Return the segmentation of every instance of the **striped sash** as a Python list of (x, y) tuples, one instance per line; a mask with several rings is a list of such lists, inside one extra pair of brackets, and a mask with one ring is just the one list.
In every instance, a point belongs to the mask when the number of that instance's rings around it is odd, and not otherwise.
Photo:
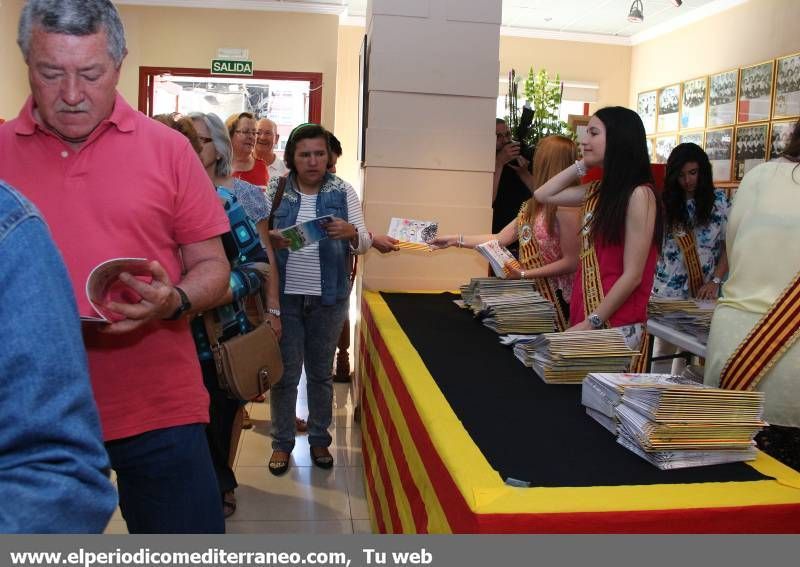
[(674, 237), (683, 255), (688, 278), (689, 288), (691, 297), (696, 297), (704, 282), (704, 278), (697, 250), (696, 240), (694, 230), (690, 228), (686, 231), (679, 233), (674, 233)]
[(587, 198), (582, 207), (581, 214), (583, 221), (581, 232), (581, 249), (580, 258), (582, 270), (582, 285), (584, 305), (584, 319), (595, 311), (603, 299), (604, 295), (597, 256), (591, 236), (591, 225), (599, 198), (599, 181), (595, 181), (589, 186)]
[(800, 273), (798, 273), (769, 309), (766, 314), (762, 317), (728, 359), (721, 373), (720, 387), (733, 390), (754, 390), (761, 380), (800, 336)]
[[(584, 304), (584, 318), (588, 318), (590, 314), (596, 311), (604, 297), (601, 276), (595, 248), (591, 236), (591, 225), (599, 198), (599, 181), (595, 181), (589, 186), (587, 198), (581, 210), (581, 216), (583, 223), (581, 232), (582, 244), (580, 258), (582, 269), (581, 280)], [(630, 372), (646, 372), (649, 346), (649, 339), (645, 324), (643, 329), (640, 347), (640, 355), (632, 362)], [(608, 328), (608, 322), (603, 326)]]
[[(534, 219), (530, 219), (528, 201), (521, 206), (518, 216), (518, 233), (520, 262), (524, 270), (528, 270), (543, 267), (546, 263), (541, 255), (539, 244), (533, 227)], [(555, 307), (555, 326), (558, 333), (569, 327), (567, 318), (557, 297), (551, 278), (536, 278), (535, 280), (539, 293)]]

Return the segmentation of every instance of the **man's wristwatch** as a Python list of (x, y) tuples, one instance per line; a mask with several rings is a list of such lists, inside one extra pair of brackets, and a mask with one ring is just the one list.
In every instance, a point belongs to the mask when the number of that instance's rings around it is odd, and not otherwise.
[(713, 284), (719, 285), (722, 283), (722, 279), (720, 277), (714, 276), (711, 280)]
[(281, 313), (280, 309), (274, 308), (267, 308), (267, 313), (276, 317), (280, 317)]
[(192, 306), (186, 293), (179, 287), (175, 286), (174, 289), (178, 294), (180, 298), (181, 302), (177, 309), (165, 320), (173, 321), (178, 319), (185, 313), (190, 310)]
[(591, 313), (587, 318), (588, 321), (592, 329), (601, 329), (604, 323), (600, 316), (596, 313)]

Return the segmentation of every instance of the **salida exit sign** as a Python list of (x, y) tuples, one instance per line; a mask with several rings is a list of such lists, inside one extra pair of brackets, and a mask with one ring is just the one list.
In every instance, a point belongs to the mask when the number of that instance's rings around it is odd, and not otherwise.
[(219, 74), (249, 76), (253, 76), (253, 65), (252, 61), (236, 60), (213, 59), (211, 66), (211, 74)]

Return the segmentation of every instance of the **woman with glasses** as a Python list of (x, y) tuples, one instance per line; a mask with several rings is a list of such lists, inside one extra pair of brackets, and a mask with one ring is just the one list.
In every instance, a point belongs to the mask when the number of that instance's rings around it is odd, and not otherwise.
[[(191, 113), (187, 119), (164, 114), (154, 118), (180, 132), (189, 139), (217, 190), (232, 227), (236, 225), (236, 230), (221, 236), (231, 269), (230, 290), (214, 310), (222, 329), (222, 340), (248, 332), (253, 328), (244, 309), (244, 299), (248, 296), (259, 294), (266, 288), (268, 313), (267, 321), (279, 337), (281, 333), (277, 278), (272, 270), (276, 265), (266, 226), (267, 210), (265, 198), (258, 188), (231, 176), (231, 144), (223, 122), (214, 114)], [(191, 324), (205, 385), (210, 395), (210, 421), (206, 432), (226, 518), (234, 513), (236, 508), (235, 490), (237, 483), (231, 465), (231, 448), (236, 446), (232, 439), (238, 440), (239, 429), (234, 430), (234, 424), (243, 404), (239, 401), (230, 397), (220, 388), (214, 360), (202, 315), (195, 318)]]
[(256, 142), (257, 130), (256, 126), (257, 122), (255, 116), (248, 112), (241, 112), (228, 117), (225, 123), (231, 143), (233, 153), (232, 160), (232, 175), (242, 179), (254, 185), (265, 187), (269, 181), (268, 167), (265, 161), (256, 158), (252, 155)]
[[(317, 466), (326, 469), (333, 467), (333, 458), (328, 449), (332, 441), (329, 429), (332, 419), (333, 389), (331, 371), (335, 351), (349, 306), (351, 254), (363, 254), (369, 249), (372, 240), (364, 224), (360, 203), (352, 186), (327, 171), (331, 156), (328, 132), (317, 124), (302, 124), (290, 134), (285, 153), (285, 162), (290, 172), (288, 176), (271, 180), (266, 192), (271, 207), (281, 183), (285, 183), (283, 194), (274, 212), (274, 241), (280, 276), (280, 297), (284, 331), (281, 343), (284, 371), (283, 377), (270, 391), (273, 449), (267, 468), (275, 475), (282, 475), (289, 469), (290, 456), (295, 444), (295, 409), (298, 385), (303, 367), (306, 373), (309, 415), (307, 422), (311, 461)], [(332, 217), (325, 225), (327, 238), (293, 251), (288, 250), (289, 241), (281, 236), (280, 229), (327, 215)]]

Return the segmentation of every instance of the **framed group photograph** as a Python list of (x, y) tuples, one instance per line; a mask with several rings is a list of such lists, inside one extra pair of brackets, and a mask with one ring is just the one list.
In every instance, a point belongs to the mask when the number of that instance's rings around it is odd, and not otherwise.
[(749, 126), (740, 126), (736, 128), (734, 160), (734, 170), (735, 180), (741, 180), (745, 174), (757, 165), (765, 161), (767, 153), (768, 130), (769, 124), (765, 123)]
[(732, 153), (733, 127), (706, 131), (705, 150), (711, 163), (714, 181), (725, 182), (731, 181), (732, 175)]
[(774, 107), (773, 119), (785, 118), (795, 116), (800, 116), (800, 53), (786, 56), (777, 59), (777, 75), (775, 84)]
[(676, 84), (662, 88), (658, 92), (657, 132), (670, 132), (678, 130), (679, 118), (680, 85)]
[(795, 120), (790, 120), (786, 121), (776, 122), (771, 123), (769, 159), (776, 159), (781, 155), (789, 143), (792, 133), (797, 121)]
[(649, 91), (647, 92), (639, 93), (637, 100), (637, 111), (643, 123), (646, 134), (653, 134), (656, 130), (656, 103), (657, 91)]
[(705, 135), (704, 131), (699, 131), (695, 132), (691, 132), (681, 133), (679, 137), (679, 144), (688, 143), (693, 143), (703, 148), (705, 141)]
[(680, 117), (680, 125), (681, 129), (687, 129), (704, 128), (706, 120), (706, 104), (708, 80), (706, 76), (701, 78), (695, 79), (683, 82), (682, 89), (682, 103)]
[(771, 113), (773, 76), (774, 70), (774, 60), (764, 63), (742, 68), (740, 72), (737, 123), (743, 123), (769, 120)]
[(707, 127), (711, 128), (734, 124), (736, 117), (736, 111), (738, 78), (739, 74), (738, 69), (724, 72), (709, 76), (709, 93), (707, 115)]
[(655, 163), (666, 164), (671, 153), (677, 144), (677, 135), (671, 135), (667, 136), (660, 136), (655, 139)]

